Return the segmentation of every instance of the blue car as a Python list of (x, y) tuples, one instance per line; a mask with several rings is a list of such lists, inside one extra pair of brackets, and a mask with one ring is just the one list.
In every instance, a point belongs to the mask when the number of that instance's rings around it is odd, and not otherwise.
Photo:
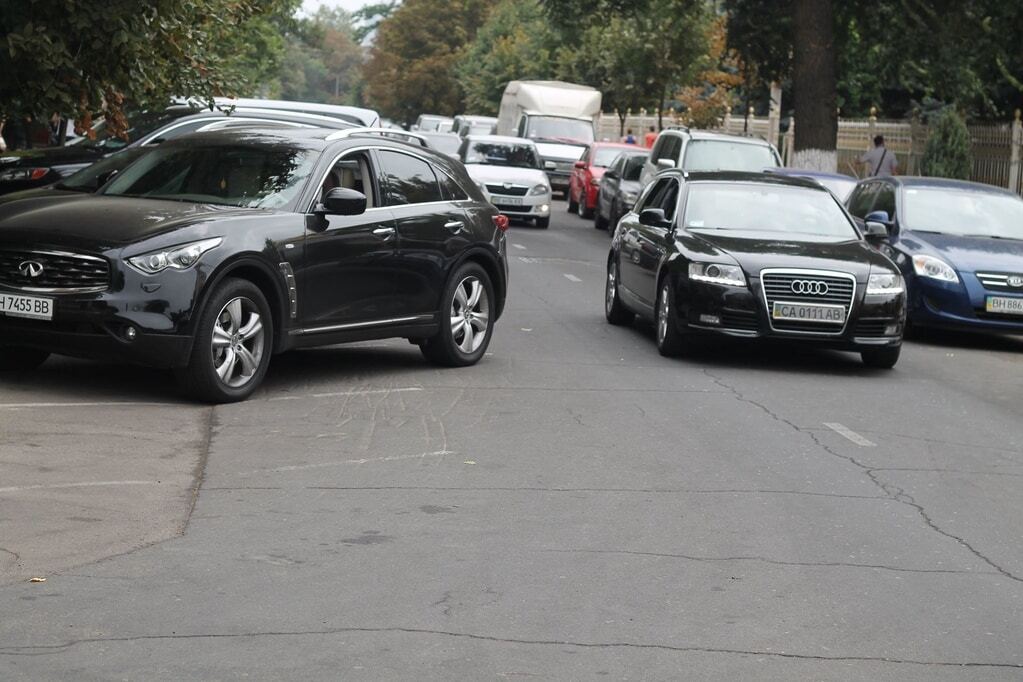
[(913, 325), (1014, 333), (1023, 333), (1023, 199), (1006, 190), (982, 184), (935, 178), (911, 177), (887, 177), (862, 180), (848, 198), (847, 207), (870, 241), (895, 262), (904, 274), (908, 290), (908, 319)]

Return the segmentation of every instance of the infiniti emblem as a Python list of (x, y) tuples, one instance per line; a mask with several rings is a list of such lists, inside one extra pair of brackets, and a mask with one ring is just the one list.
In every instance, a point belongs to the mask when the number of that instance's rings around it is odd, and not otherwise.
[(829, 287), (827, 283), (823, 281), (813, 280), (793, 280), (790, 286), (793, 293), (805, 295), (822, 296), (827, 295), (829, 291)]
[(25, 276), (33, 278), (39, 278), (43, 273), (44, 268), (41, 263), (34, 261), (24, 261), (17, 267), (20, 273)]

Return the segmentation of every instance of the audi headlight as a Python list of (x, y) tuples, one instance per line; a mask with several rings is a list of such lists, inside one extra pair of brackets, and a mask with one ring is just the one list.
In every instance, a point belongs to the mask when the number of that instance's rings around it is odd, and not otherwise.
[(915, 273), (919, 276), (926, 277), (950, 283), (958, 283), (959, 279), (955, 271), (949, 264), (938, 258), (931, 256), (922, 254), (913, 256), (913, 264)]
[(43, 167), (36, 167), (34, 168), (17, 168), (5, 171), (0, 173), (0, 181), (4, 181), (8, 182), (15, 181), (35, 181), (43, 178), (49, 173), (50, 169)]
[(530, 190), (529, 195), (534, 196), (541, 196), (546, 194), (550, 192), (549, 186), (541, 183), (536, 185)]
[(185, 270), (195, 264), (204, 253), (222, 244), (222, 238), (217, 237), (177, 246), (172, 248), (131, 257), (127, 259), (129, 264), (145, 274), (155, 274), (167, 269)]
[(748, 286), (741, 268), (737, 266), (713, 263), (689, 263), (689, 276), (691, 280), (716, 284), (741, 287)]
[(881, 272), (873, 272), (869, 275), (866, 293), (869, 295), (889, 295), (901, 293), (905, 290), (902, 275), (888, 271)]

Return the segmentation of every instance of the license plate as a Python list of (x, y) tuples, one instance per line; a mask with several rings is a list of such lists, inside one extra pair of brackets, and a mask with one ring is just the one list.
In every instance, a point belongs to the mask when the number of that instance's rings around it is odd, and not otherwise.
[(0, 292), (0, 314), (13, 317), (20, 317), (45, 320), (51, 320), (53, 315), (53, 299), (38, 297), (4, 294)]
[(494, 195), (493, 197), (494, 203), (499, 203), (503, 205), (515, 206), (519, 206), (523, 205), (523, 199), (518, 197), (509, 197), (501, 195)]
[(1016, 315), (1023, 315), (1023, 298), (1016, 298), (992, 296), (986, 297), (986, 312), (990, 313)]
[(774, 302), (772, 312), (772, 318), (776, 320), (796, 321), (826, 324), (844, 324), (846, 311), (844, 306), (835, 305), (809, 304), (782, 302)]

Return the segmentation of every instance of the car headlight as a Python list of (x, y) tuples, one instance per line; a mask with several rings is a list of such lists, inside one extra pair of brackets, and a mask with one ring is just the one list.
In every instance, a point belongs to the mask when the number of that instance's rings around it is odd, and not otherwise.
[(529, 195), (534, 196), (539, 196), (544, 195), (550, 192), (549, 186), (545, 184), (537, 184), (530, 190)]
[(948, 264), (942, 260), (932, 256), (919, 254), (912, 257), (913, 265), (915, 273), (919, 276), (926, 277), (950, 283), (958, 283), (959, 279), (954, 269)]
[(155, 274), (167, 269), (185, 270), (195, 264), (204, 253), (222, 244), (222, 238), (217, 237), (177, 246), (164, 250), (152, 252), (128, 258), (128, 263), (135, 268), (146, 274)]
[(689, 263), (689, 279), (697, 281), (723, 285), (743, 287), (748, 286), (741, 268), (737, 266), (713, 263)]
[(888, 271), (873, 273), (869, 274), (866, 292), (869, 295), (889, 295), (901, 293), (905, 290), (902, 275)]
[(8, 170), (0, 173), (0, 181), (24, 181), (31, 180), (33, 181), (41, 179), (49, 173), (50, 169), (43, 167), (37, 167), (33, 168), (17, 168)]

